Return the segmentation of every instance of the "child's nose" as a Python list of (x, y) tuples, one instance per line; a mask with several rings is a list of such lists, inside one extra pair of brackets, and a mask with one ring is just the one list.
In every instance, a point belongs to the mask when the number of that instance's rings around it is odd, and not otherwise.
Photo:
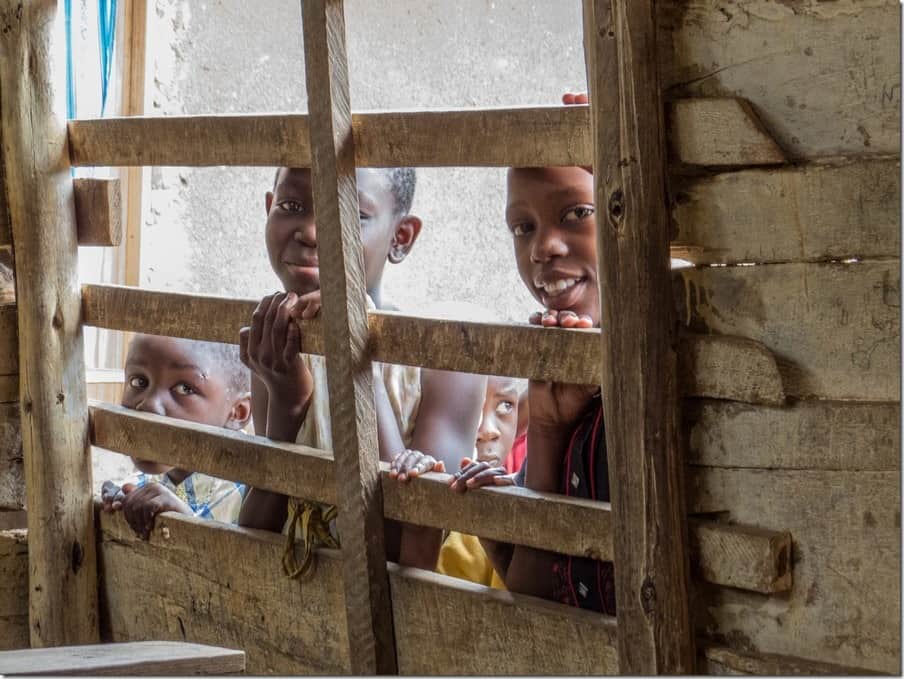
[(317, 245), (316, 226), (316, 222), (312, 219), (305, 219), (295, 231), (293, 235), (294, 239), (304, 245), (315, 249)]
[(500, 437), (500, 433), (492, 418), (484, 418), (478, 430), (478, 441), (490, 441), (498, 439)]
[(156, 393), (149, 394), (138, 403), (135, 410), (160, 415), (166, 415), (166, 413), (161, 396), (155, 392)]
[(533, 243), (531, 254), (532, 261), (539, 263), (545, 262), (555, 257), (565, 256), (567, 253), (567, 247), (561, 234), (558, 229), (545, 227), (541, 226), (538, 231)]

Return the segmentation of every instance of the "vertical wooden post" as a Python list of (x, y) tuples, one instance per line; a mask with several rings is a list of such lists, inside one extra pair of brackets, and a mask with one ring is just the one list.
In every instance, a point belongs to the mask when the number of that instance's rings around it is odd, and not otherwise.
[(29, 561), (30, 638), (33, 646), (71, 645), (98, 641), (96, 552), (93, 522), (92, 481), (77, 263), (77, 238), (65, 119), (65, 58), (62, 10), (55, 0), (0, 0), (0, 129), (3, 169), (15, 254), (19, 341), (21, 420), (25, 466)]
[(663, 115), (657, 69), (654, 0), (584, 0), (584, 32), (592, 110), (601, 300), (602, 351), (607, 370), (602, 384), (615, 530), (615, 566), (620, 672), (624, 674), (694, 673), (693, 639), (689, 616), (687, 536), (683, 481), (684, 466), (679, 443), (678, 395), (669, 252), (669, 220), (667, 211)]
[(346, 611), (353, 674), (391, 674), (397, 671), (389, 587), (384, 546), (382, 504), (371, 366), (366, 349), (368, 334), (364, 264), (360, 229), (346, 51), (343, 0), (302, 0), (303, 21), (313, 174), (314, 199), (318, 229), (318, 243), (332, 432), (340, 510), (338, 521), (342, 545)]

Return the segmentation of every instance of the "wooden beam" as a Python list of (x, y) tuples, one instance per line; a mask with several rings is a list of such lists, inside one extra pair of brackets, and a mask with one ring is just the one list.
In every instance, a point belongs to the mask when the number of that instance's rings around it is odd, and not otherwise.
[(7, 676), (57, 675), (62, 676), (104, 676), (109, 675), (152, 676), (220, 675), (244, 674), (245, 656), (244, 651), (175, 641), (142, 641), (128, 643), (72, 646), (47, 649), (31, 649), (0, 652), (0, 673)]
[(9, 650), (29, 647), (28, 602), (28, 549), (26, 531), (21, 529), (0, 531), (0, 650)]
[(887, 674), (860, 667), (847, 666), (792, 656), (767, 653), (749, 652), (741, 651), (709, 642), (703, 642), (701, 651), (708, 674), (715, 675), (796, 676), (870, 676)]
[(78, 245), (83, 246), (118, 246), (122, 239), (122, 205), (119, 179), (101, 178), (74, 178), (73, 183), (74, 197), (78, 235)]
[[(351, 116), (357, 167), (447, 167), (462, 166), (517, 167), (586, 165), (592, 162), (588, 106), (548, 107), (402, 112), (358, 113)], [(69, 121), (71, 163), (75, 166), (273, 166), (311, 167), (311, 147), (308, 142), (310, 118), (302, 114), (260, 114), (110, 118)], [(673, 117), (672, 136), (682, 141), (675, 149), (677, 162), (719, 166), (764, 164), (767, 136), (757, 145), (746, 139), (752, 128), (750, 109), (743, 101), (732, 99), (705, 99), (679, 101), (680, 113)], [(719, 150), (728, 146), (734, 150), (730, 155)], [(718, 123), (714, 129), (705, 126)]]
[(19, 408), (19, 403), (0, 403), (0, 512), (18, 511), (25, 507), (25, 482), (21, 424)]
[[(369, 336), (368, 350), (371, 360), (466, 372), (596, 384), (601, 378), (598, 330), (566, 330), (518, 324), (511, 325), (427, 319), (387, 312), (368, 312)], [(247, 324), (258, 301), (167, 292), (119, 286), (89, 284), (83, 286), (83, 320), (86, 325), (110, 329), (237, 344), (239, 328)], [(735, 337), (686, 334), (680, 344), (683, 395), (775, 404), (784, 400), (781, 378), (773, 355), (758, 342)], [(322, 320), (301, 321), (303, 353), (324, 354)]]
[(0, 129), (3, 157), (3, 187), (9, 212), (16, 258), (22, 426), (28, 512), (30, 567), (30, 634), (32, 647), (91, 643), (97, 640), (97, 579), (81, 312), (77, 264), (77, 238), (65, 123), (60, 87), (65, 81), (64, 16), (57, 2), (21, 2), (2, 0), (0, 7), (5, 29), (0, 34), (0, 50), (5, 56), (0, 62)]
[(331, 453), (293, 444), (279, 442), (217, 427), (140, 412), (109, 404), (92, 401), (90, 405), (91, 429), (91, 443), (95, 446), (155, 462), (170, 464), (295, 497), (303, 497), (331, 504), (336, 503), (333, 463)]
[(15, 305), (8, 304), (4, 305), (0, 304), (0, 375), (13, 375), (19, 373), (19, 326), (18, 311)]
[(669, 270), (669, 218), (665, 193), (666, 171), (663, 115), (657, 67), (654, 4), (651, 0), (584, 0), (584, 35), (592, 115), (598, 232), (599, 268), (603, 364), (619, 368), (603, 372), (602, 391), (614, 523), (615, 570), (618, 625), (619, 672), (627, 674), (693, 673), (695, 658), (688, 597), (689, 575), (682, 458), (679, 437), (677, 358), (673, 334), (671, 280)]
[(306, 84), (309, 95), (311, 164), (313, 172), (313, 196), (318, 208), (318, 252), (321, 263), (320, 278), (324, 309), (323, 320), (337, 491), (341, 508), (337, 521), (342, 541), (345, 602), (353, 674), (394, 674), (397, 670), (388, 576), (386, 570), (377, 427), (373, 398), (373, 373), (367, 349), (368, 331), (365, 276), (359, 217), (345, 35), (344, 5), (342, 0), (302, 0)]

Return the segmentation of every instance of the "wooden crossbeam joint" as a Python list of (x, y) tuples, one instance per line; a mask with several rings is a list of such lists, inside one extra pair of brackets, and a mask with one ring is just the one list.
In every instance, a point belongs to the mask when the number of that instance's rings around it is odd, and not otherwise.
[(111, 247), (120, 245), (122, 238), (122, 207), (120, 183), (119, 178), (74, 178), (73, 188), (78, 234), (78, 245), (83, 246), (102, 246)]

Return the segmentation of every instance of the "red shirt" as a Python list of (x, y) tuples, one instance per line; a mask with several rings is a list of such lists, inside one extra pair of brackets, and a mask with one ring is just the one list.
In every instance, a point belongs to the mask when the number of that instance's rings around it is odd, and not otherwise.
[(504, 466), (508, 474), (519, 472), (527, 455), (527, 433), (525, 432), (514, 440), (511, 450), (504, 462)]

